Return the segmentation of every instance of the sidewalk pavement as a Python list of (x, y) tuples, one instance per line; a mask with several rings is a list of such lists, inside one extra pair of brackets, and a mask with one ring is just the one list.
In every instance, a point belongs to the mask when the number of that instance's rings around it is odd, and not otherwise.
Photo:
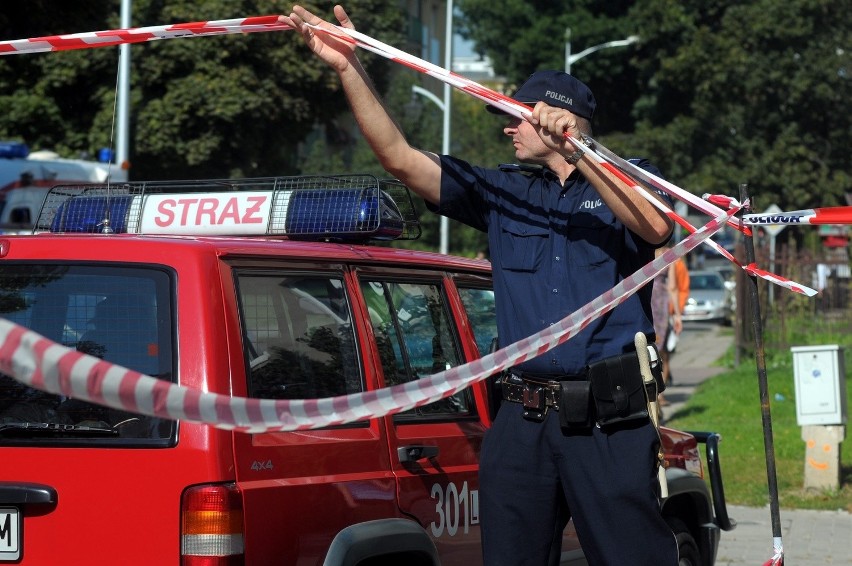
[[(821, 511), (780, 509), (781, 535), (786, 566), (807, 566), (830, 565), (852, 566), (852, 514), (842, 511)], [(687, 323), (679, 339), (677, 350), (670, 360), (673, 383), (668, 386), (664, 395), (668, 403), (663, 409), (664, 418), (668, 419), (681, 409), (699, 384), (723, 372), (724, 368), (713, 365), (733, 343), (732, 331), (714, 324)], [(728, 505), (729, 516), (738, 523), (734, 531), (722, 532), (715, 566), (761, 566), (774, 554), (770, 508), (756, 508)]]
[(664, 396), (668, 404), (662, 409), (666, 420), (680, 410), (700, 383), (725, 371), (725, 368), (713, 364), (725, 354), (733, 341), (733, 336), (730, 330), (715, 324), (686, 323), (678, 341), (676, 351), (670, 356), (670, 369), (672, 384), (667, 386)]
[[(840, 511), (788, 510), (780, 509), (781, 536), (786, 566), (852, 566), (852, 514)], [(729, 515), (738, 522), (734, 530), (722, 533), (715, 566), (761, 566), (774, 555), (770, 509), (766, 508), (757, 508), (728, 505)]]

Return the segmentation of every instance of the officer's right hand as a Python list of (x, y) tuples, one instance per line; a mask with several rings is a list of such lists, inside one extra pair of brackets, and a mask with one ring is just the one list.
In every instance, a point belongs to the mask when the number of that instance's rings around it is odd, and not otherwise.
[(580, 133), (576, 116), (568, 110), (550, 106), (543, 102), (539, 102), (535, 105), (530, 122), (537, 126), (537, 130), (543, 142), (550, 148), (561, 153), (569, 154), (574, 152), (574, 144), (566, 141), (566, 136), (579, 139)]
[[(316, 31), (306, 24), (333, 29), (332, 24), (328, 23), (299, 5), (295, 5), (288, 19), (290, 24), (301, 33), (307, 45), (323, 60), (340, 73), (344, 70), (355, 56), (355, 44), (336, 39), (330, 34)], [(340, 26), (354, 30), (356, 28), (341, 5), (335, 5), (334, 13), (339, 22)]]

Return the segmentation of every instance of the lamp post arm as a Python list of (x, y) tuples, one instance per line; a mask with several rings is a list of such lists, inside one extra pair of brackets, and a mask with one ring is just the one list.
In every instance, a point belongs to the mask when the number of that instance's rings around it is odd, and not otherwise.
[(590, 47), (576, 54), (571, 54), (570, 49), (570, 42), (566, 41), (566, 72), (570, 73), (571, 65), (575, 62), (590, 54), (603, 49), (610, 48), (627, 46), (638, 41), (640, 37), (633, 35), (625, 39), (610, 41)]
[(445, 106), (444, 101), (432, 92), (418, 85), (412, 85), (411, 89), (413, 93), (421, 95), (427, 98), (437, 105), (442, 112), (445, 110)]

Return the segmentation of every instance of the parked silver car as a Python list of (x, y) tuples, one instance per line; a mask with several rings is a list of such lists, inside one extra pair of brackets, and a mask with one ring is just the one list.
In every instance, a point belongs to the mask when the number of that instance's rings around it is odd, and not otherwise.
[(713, 321), (722, 322), (727, 321), (731, 311), (731, 292), (726, 286), (723, 278), (718, 271), (701, 270), (701, 271), (690, 271), (690, 293), (682, 317), (682, 321)]

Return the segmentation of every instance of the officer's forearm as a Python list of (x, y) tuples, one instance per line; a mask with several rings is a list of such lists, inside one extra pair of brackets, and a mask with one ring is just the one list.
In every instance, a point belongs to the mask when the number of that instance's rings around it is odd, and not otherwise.
[[(671, 220), (653, 205), (633, 187), (629, 186), (614, 174), (586, 155), (579, 160), (576, 165), (582, 173), (597, 190), (603, 200), (619, 220), (630, 230), (652, 245), (661, 244), (669, 238), (673, 227)], [(656, 194), (649, 193), (652, 198), (659, 198)]]

